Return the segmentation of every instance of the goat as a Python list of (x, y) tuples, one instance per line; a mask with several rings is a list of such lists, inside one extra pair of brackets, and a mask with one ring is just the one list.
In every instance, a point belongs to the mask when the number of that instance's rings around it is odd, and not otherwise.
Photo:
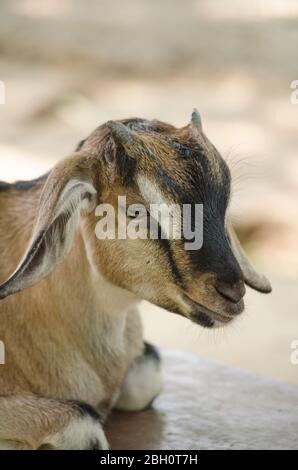
[[(233, 230), (227, 215), (231, 183), (230, 169), (203, 132), (199, 114), (194, 110), (190, 124), (180, 129), (166, 123), (135, 118), (105, 123), (79, 144), (75, 152), (57, 164), (50, 173), (32, 182), (0, 183), (0, 245), (1, 255), (0, 278), (0, 339), (5, 343), (6, 363), (0, 366), (0, 449), (107, 449), (108, 445), (103, 429), (104, 422), (111, 409), (142, 410), (149, 406), (162, 390), (161, 359), (155, 347), (145, 343), (137, 305), (142, 298), (207, 328), (230, 324), (244, 309), (245, 284), (261, 292), (271, 292), (271, 286), (265, 277), (257, 273), (247, 259)], [(204, 243), (200, 250), (185, 250), (182, 240), (98, 239), (95, 234), (96, 217), (94, 208), (101, 203), (108, 203), (116, 208), (118, 195), (125, 195), (129, 203), (149, 204), (162, 201), (184, 204), (204, 204)]]

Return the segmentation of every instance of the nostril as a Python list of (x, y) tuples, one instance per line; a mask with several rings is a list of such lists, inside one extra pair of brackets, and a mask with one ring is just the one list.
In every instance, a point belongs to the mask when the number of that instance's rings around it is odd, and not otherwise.
[(240, 281), (232, 285), (222, 281), (218, 281), (220, 282), (217, 282), (216, 289), (218, 293), (229, 301), (234, 303), (238, 303), (244, 296), (246, 291), (245, 286), (243, 281)]

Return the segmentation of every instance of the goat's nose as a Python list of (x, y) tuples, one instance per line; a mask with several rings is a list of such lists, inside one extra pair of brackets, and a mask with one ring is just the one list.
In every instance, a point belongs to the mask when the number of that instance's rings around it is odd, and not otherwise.
[(216, 285), (216, 289), (218, 292), (220, 294), (229, 301), (234, 303), (238, 303), (244, 296), (246, 291), (245, 286), (243, 280), (238, 281), (233, 284), (228, 283), (224, 281), (218, 280)]

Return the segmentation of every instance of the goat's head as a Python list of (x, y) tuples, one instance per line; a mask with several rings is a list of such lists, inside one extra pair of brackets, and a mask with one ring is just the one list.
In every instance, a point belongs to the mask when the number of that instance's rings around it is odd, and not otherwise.
[[(206, 327), (212, 327), (228, 323), (244, 310), (245, 283), (256, 290), (266, 293), (272, 291), (269, 282), (255, 271), (245, 255), (227, 217), (227, 211), (230, 195), (231, 178), (228, 166), (204, 134), (198, 112), (194, 111), (190, 124), (180, 129), (161, 122), (136, 119), (110, 122), (99, 127), (81, 144), (73, 155), (56, 166), (48, 178), (42, 193), (38, 215), (31, 243), (22, 261), (14, 274), (0, 289), (0, 299), (31, 286), (51, 272), (58, 263), (63, 260), (71, 247), (76, 229), (80, 225), (84, 237), (90, 262), (109, 282), (133, 293), (137, 296), (188, 318)], [(140, 204), (147, 209), (145, 216), (149, 222), (151, 204), (173, 204), (177, 206), (203, 204), (203, 243), (200, 249), (185, 249), (185, 238), (170, 239), (160, 236), (156, 239), (146, 237), (103, 239), (99, 240), (96, 234), (97, 219), (95, 208), (100, 204), (109, 204), (127, 225), (131, 223), (131, 217), (119, 211), (119, 196), (126, 196), (127, 205)], [(191, 222), (191, 229), (197, 228), (193, 210)]]

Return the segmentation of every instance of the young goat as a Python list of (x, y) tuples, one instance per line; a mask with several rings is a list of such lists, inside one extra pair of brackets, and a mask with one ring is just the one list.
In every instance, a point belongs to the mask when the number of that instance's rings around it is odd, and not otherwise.
[[(261, 292), (271, 292), (270, 284), (264, 277), (257, 274), (246, 258), (226, 217), (230, 194), (230, 173), (227, 165), (202, 131), (199, 114), (194, 110), (190, 124), (180, 129), (162, 122), (137, 119), (109, 122), (99, 127), (80, 145), (75, 153), (55, 166), (51, 173), (34, 181), (0, 185), (0, 247), (1, 253), (0, 282), (8, 280), (0, 286), (0, 338), (6, 347), (6, 364), (0, 366), (0, 449), (106, 449), (108, 445), (102, 427), (104, 420), (111, 409), (140, 410), (147, 408), (162, 389), (159, 355), (153, 347), (143, 342), (142, 328), (136, 305), (140, 299), (144, 299), (208, 328), (229, 324), (243, 311), (244, 283)], [(109, 203), (117, 210), (118, 195), (125, 195), (129, 204), (141, 203), (148, 208), (151, 203), (204, 204), (204, 243), (200, 250), (186, 250), (182, 239), (97, 239), (95, 232), (97, 219), (94, 208), (101, 203)]]

